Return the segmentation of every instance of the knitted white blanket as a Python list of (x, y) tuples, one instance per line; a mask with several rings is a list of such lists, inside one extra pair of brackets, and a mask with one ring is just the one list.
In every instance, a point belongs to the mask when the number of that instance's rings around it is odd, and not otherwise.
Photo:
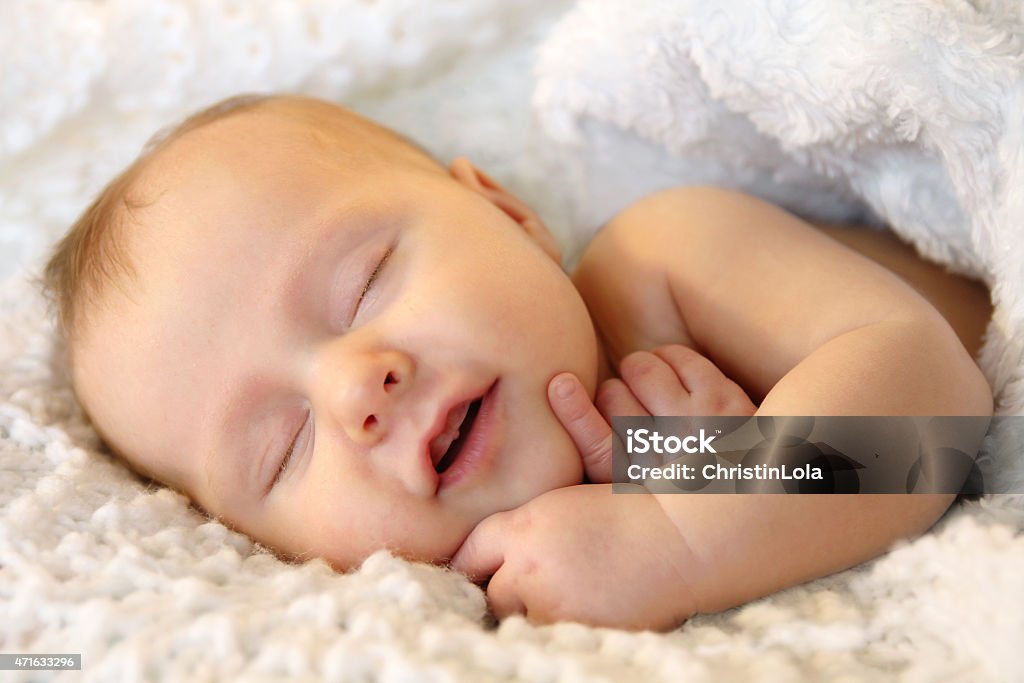
[[(599, 221), (644, 190), (676, 182), (713, 182), (750, 189), (806, 213), (836, 217), (864, 214), (886, 221), (931, 257), (987, 278), (998, 309), (981, 361), (1004, 414), (1024, 414), (1024, 363), (1017, 341), (1024, 330), (1024, 259), (1022, 21), (1017, 2), (916, 2), (583, 2), (547, 37), (534, 93), (529, 50), (565, 3), (489, 0), (423, 3), (407, 0), (235, 3), (180, 0), (73, 3), (49, 0), (5, 6), (0, 38), (0, 273), (13, 273), (0, 295), (0, 652), (83, 653), (83, 669), (59, 680), (269, 680), (283, 674), (330, 680), (630, 680), (679, 681), (832, 679), (1021, 680), (1024, 514), (1008, 495), (955, 507), (929, 534), (873, 562), (718, 615), (696, 617), (673, 634), (635, 634), (563, 624), (538, 629), (515, 617), (490, 629), (482, 592), (455, 574), (377, 554), (350, 575), (335, 574), (320, 560), (290, 567), (189, 508), (186, 500), (166, 490), (149, 490), (103, 454), (49, 355), (54, 336), (43, 303), (27, 281), (45, 249), (154, 129), (205, 103), (242, 90), (293, 90), (344, 101), (418, 139), (443, 159), (466, 152), (542, 210), (574, 252)], [(1011, 432), (993, 435), (986, 448), (1013, 480), (1022, 449)], [(530, 93), (546, 127), (531, 125)]]

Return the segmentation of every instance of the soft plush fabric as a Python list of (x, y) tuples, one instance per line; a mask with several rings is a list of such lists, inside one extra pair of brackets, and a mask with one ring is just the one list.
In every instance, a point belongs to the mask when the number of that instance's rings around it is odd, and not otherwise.
[[(989, 281), (998, 309), (980, 362), (1005, 414), (1021, 414), (1024, 403), (1020, 349), (1022, 266), (1022, 19), (1017, 2), (859, 1), (585, 2), (553, 24), (567, 4), (541, 0), (229, 2), (112, 0), (84, 3), (41, 0), (5, 6), (0, 28), (0, 269), (7, 279), (0, 289), (0, 646), (6, 652), (82, 652), (84, 671), (52, 676), (57, 680), (275, 680), (282, 674), (337, 681), (829, 680), (1020, 680), (1024, 594), (1024, 511), (1013, 496), (992, 496), (954, 507), (931, 532), (875, 561), (717, 615), (701, 615), (669, 634), (631, 633), (566, 624), (537, 628), (517, 618), (490, 625), (482, 592), (456, 574), (378, 554), (348, 576), (334, 573), (321, 561), (286, 566), (242, 536), (202, 517), (177, 493), (147, 487), (103, 453), (51, 355), (55, 337), (45, 304), (30, 282), (47, 247), (154, 130), (211, 101), (245, 90), (296, 90), (349, 104), (414, 137), (445, 160), (464, 152), (539, 209), (574, 255), (602, 220), (645, 191), (679, 182), (710, 182), (745, 188), (811, 216), (866, 218), (890, 224), (929, 257)], [(1014, 486), (1023, 441), (1012, 430), (989, 437), (984, 455), (1000, 462), (1004, 486)], [(533, 77), (533, 46), (544, 46)]]

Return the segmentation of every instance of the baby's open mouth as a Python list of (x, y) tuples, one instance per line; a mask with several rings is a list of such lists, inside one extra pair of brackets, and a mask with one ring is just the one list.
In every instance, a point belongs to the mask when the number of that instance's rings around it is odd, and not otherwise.
[(437, 473), (442, 473), (449, 468), (456, 459), (471, 430), (482, 402), (482, 397), (457, 407), (449, 415), (446, 430), (433, 441), (430, 446), (432, 462)]

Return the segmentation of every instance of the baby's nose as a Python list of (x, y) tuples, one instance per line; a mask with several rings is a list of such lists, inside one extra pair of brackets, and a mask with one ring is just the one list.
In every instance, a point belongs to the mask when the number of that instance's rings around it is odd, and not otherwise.
[(414, 370), (412, 359), (407, 354), (397, 351), (367, 352), (348, 357), (333, 373), (326, 389), (332, 412), (347, 436), (355, 443), (362, 446), (371, 446), (383, 439), (392, 428), (402, 396), (410, 386)]

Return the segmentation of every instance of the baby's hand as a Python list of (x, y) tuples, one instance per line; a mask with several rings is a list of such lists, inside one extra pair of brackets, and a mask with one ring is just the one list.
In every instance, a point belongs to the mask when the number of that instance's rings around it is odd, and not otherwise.
[(684, 576), (696, 571), (685, 543), (652, 494), (612, 494), (610, 485), (583, 485), (552, 490), (513, 510), (492, 515), (478, 525), (457, 552), (450, 566), (477, 581), (491, 577), (485, 590), (493, 612), (500, 618), (519, 613), (540, 624), (568, 619), (598, 626), (638, 629), (667, 629), (679, 624), (695, 612), (695, 604)]
[(634, 352), (623, 358), (619, 366), (620, 379), (609, 379), (599, 387), (595, 403), (607, 420), (612, 416), (750, 416), (756, 412), (756, 407), (739, 385), (724, 375), (712, 361), (691, 348), (680, 345), (666, 345), (647, 351)]
[(705, 416), (727, 415), (752, 416), (756, 409), (741, 387), (727, 377), (708, 359), (690, 348), (679, 345), (667, 345), (648, 351), (634, 352), (623, 359), (618, 368), (622, 379), (611, 379), (600, 384), (594, 404), (576, 377), (568, 372), (558, 375), (549, 383), (548, 398), (554, 412), (573, 440), (581, 455), (589, 482), (603, 483), (611, 482), (612, 445), (615, 435), (610, 426), (612, 416), (692, 415)]

